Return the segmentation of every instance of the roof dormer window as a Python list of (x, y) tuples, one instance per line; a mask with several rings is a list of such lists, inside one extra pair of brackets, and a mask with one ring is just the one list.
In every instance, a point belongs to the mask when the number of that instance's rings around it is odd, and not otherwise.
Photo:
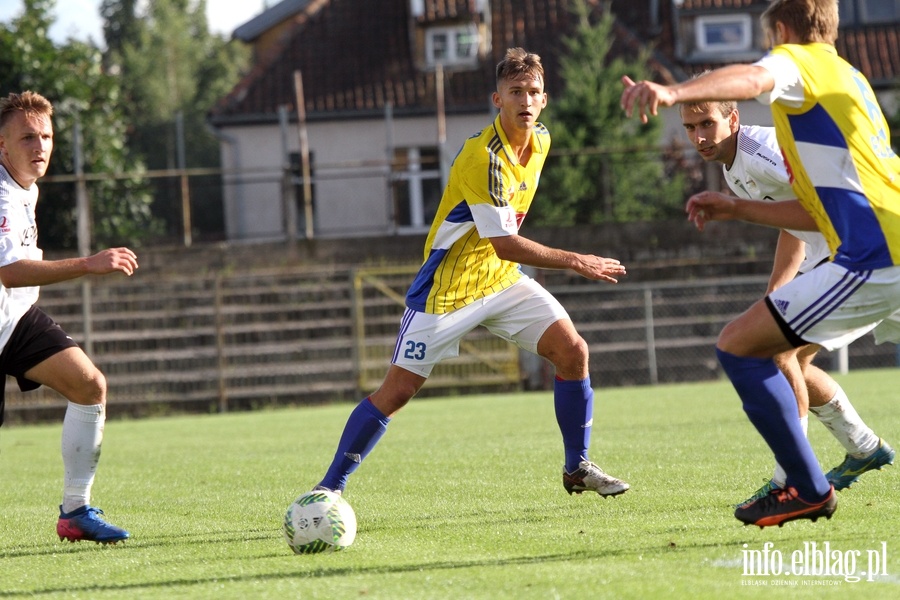
[(753, 29), (750, 14), (735, 14), (733, 15), (718, 15), (698, 16), (695, 22), (696, 48), (703, 53), (723, 53), (744, 52), (752, 49), (753, 37)]
[(474, 23), (460, 25), (435, 27), (429, 28), (426, 32), (425, 44), (426, 60), (428, 66), (433, 67), (440, 63), (445, 66), (473, 65), (477, 62), (479, 45), (478, 28)]

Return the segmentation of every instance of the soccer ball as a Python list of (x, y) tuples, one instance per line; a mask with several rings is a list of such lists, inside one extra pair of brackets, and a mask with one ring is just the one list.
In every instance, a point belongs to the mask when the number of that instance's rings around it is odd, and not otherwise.
[(314, 490), (300, 495), (288, 508), (284, 516), (283, 530), (287, 543), (295, 554), (306, 554), (339, 551), (351, 545), (356, 538), (357, 524), (355, 513), (349, 503), (341, 495), (328, 491)]

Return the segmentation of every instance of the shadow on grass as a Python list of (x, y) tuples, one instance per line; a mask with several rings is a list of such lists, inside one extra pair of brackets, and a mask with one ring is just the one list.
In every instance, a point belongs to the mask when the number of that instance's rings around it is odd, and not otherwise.
[[(170, 536), (154, 541), (136, 540), (132, 539), (116, 544), (106, 545), (88, 541), (71, 542), (62, 542), (55, 544), (30, 547), (15, 547), (8, 550), (0, 551), (0, 559), (7, 559), (29, 557), (50, 556), (66, 553), (72, 554), (81, 553), (113, 551), (130, 547), (141, 549), (179, 545), (199, 545), (208, 546), (210, 542), (210, 535), (207, 531), (176, 536)], [(269, 530), (252, 532), (219, 532), (215, 534), (216, 543), (223, 542), (244, 542), (270, 540), (275, 536), (280, 535), (280, 531)], [(6, 595), (1, 590), (0, 596)]]
[[(420, 563), (387, 567), (352, 568), (348, 567), (338, 567), (323, 569), (316, 569), (301, 573), (294, 572), (233, 576), (213, 576), (208, 578), (176, 579), (166, 581), (113, 585), (105, 585), (99, 584), (74, 587), (70, 585), (23, 591), (4, 590), (0, 592), (0, 598), (27, 595), (31, 597), (64, 593), (70, 594), (110, 592), (135, 593), (141, 590), (163, 589), (182, 586), (248, 582), (260, 580), (273, 580), (344, 577), (362, 575), (396, 574), (487, 567), (497, 567), (568, 561), (575, 559), (581, 560), (620, 556), (634, 551), (611, 550), (594, 553), (576, 552), (565, 554), (551, 554), (536, 556), (521, 556), (498, 560), (489, 559), (459, 562), (440, 562)], [(315, 556), (297, 558), (315, 560)]]

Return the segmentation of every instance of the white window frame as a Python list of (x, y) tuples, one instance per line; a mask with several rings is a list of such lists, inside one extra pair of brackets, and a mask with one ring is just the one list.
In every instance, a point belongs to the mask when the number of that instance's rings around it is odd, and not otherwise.
[[(477, 26), (473, 23), (459, 25), (435, 27), (430, 28), (426, 31), (425, 44), (426, 63), (432, 67), (440, 63), (446, 66), (463, 65), (469, 65), (477, 63), (479, 40), (479, 34)], [(474, 40), (470, 55), (460, 56), (457, 41), (459, 34), (471, 35)], [(447, 35), (447, 56), (439, 59), (435, 57), (435, 38), (439, 35)]]
[(440, 180), (440, 171), (437, 167), (428, 169), (422, 167), (421, 147), (406, 147), (407, 169), (400, 171), (395, 171), (392, 175), (393, 181), (404, 181), (408, 182), (410, 224), (397, 225), (399, 233), (419, 233), (427, 231), (431, 224), (430, 220), (426, 221), (425, 215), (424, 192), (424, 180)]
[[(695, 40), (698, 51), (705, 53), (716, 53), (745, 52), (753, 48), (753, 30), (752, 19), (749, 14), (734, 14), (730, 15), (708, 15), (695, 17)], [(706, 35), (708, 26), (722, 25), (725, 24), (737, 24), (741, 31), (741, 41), (736, 43), (709, 43)]]

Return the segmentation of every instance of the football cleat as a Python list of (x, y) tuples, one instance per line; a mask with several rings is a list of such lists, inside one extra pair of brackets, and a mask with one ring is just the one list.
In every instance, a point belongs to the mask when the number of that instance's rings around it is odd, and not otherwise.
[(826, 473), (826, 479), (833, 485), (835, 490), (842, 490), (849, 487), (858, 480), (861, 475), (871, 470), (880, 470), (883, 466), (892, 465), (895, 457), (895, 450), (881, 439), (878, 449), (868, 457), (862, 458), (854, 458), (847, 454), (843, 462), (838, 466)]
[(755, 501), (768, 495), (772, 490), (779, 489), (783, 486), (778, 485), (773, 479), (771, 479), (761, 487), (755, 491), (752, 495), (740, 503), (733, 506), (736, 508), (746, 506)]
[(762, 528), (776, 525), (780, 527), (786, 522), (798, 519), (809, 519), (815, 522), (820, 517), (830, 519), (837, 506), (837, 498), (832, 487), (827, 497), (818, 503), (809, 503), (799, 498), (797, 491), (793, 486), (782, 489), (774, 489), (767, 495), (735, 510), (734, 516), (746, 525), (756, 525)]
[(69, 513), (64, 513), (60, 506), (60, 515), (57, 525), (57, 533), (61, 541), (66, 540), (73, 542), (84, 540), (105, 544), (113, 544), (127, 539), (131, 536), (127, 531), (106, 522), (99, 516), (104, 513), (100, 509), (85, 505)]
[(331, 492), (339, 496), (342, 496), (342, 489), (334, 489), (326, 487), (322, 485), (318, 485), (311, 490), (313, 491), (324, 491)]
[(594, 491), (604, 497), (616, 496), (622, 494), (630, 488), (629, 484), (607, 474), (595, 464), (583, 459), (579, 464), (579, 468), (570, 474), (563, 468), (563, 486), (569, 494), (580, 494), (584, 491)]

